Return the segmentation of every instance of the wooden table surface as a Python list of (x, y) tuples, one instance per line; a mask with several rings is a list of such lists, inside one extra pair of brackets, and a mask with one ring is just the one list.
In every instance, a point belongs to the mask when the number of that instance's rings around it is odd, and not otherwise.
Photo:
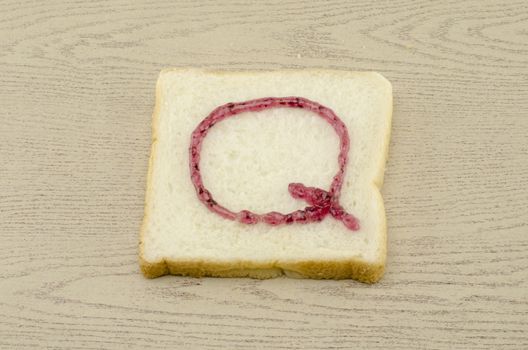
[[(263, 2), (169, 1), (5, 1), (0, 2), (0, 349), (160, 349), (255, 349), (369, 348), (376, 349), (528, 349), (528, 3), (524, 1), (399, 1), (375, 2), (271, 0)], [(140, 274), (137, 261), (138, 231), (142, 217), (155, 83), (161, 68), (191, 66), (221, 69), (267, 69), (312, 67), (380, 71), (394, 84), (393, 132), (384, 195), (388, 218), (388, 264), (385, 277), (375, 286), (350, 281), (207, 279), (171, 277), (147, 280)]]

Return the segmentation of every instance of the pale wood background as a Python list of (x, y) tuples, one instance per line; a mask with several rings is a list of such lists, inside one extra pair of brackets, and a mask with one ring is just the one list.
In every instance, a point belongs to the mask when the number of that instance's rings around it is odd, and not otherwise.
[[(243, 349), (360, 348), (383, 349), (528, 349), (528, 3), (524, 1), (400, 1), (375, 2), (268, 0), (257, 4), (250, 1), (217, 2), (173, 1), (33, 1), (5, 0), (0, 2), (0, 348), (102, 349), (215, 348)], [(192, 65), (222, 69), (264, 69), (310, 67), (380, 71), (393, 82), (395, 105), (390, 156), (384, 189), (389, 225), (389, 254), (387, 274), (379, 284), (370, 286), (350, 281), (203, 279), (168, 277), (148, 281), (140, 275), (137, 263), (138, 230), (142, 216), (155, 82), (160, 68)]]

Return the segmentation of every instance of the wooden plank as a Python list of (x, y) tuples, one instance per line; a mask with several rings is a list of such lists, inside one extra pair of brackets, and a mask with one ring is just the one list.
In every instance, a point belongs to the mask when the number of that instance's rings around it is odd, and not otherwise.
[[(7, 1), (0, 2), (0, 141), (0, 263), (0, 348), (101, 349), (195, 348), (210, 349), (290, 348), (453, 349), (528, 349), (528, 83), (528, 4), (524, 1), (389, 1), (385, 2), (303, 1), (228, 2), (162, 1)], [(389, 253), (387, 274), (378, 285), (369, 286), (351, 281), (204, 279), (168, 277), (148, 281), (139, 274), (137, 259), (138, 230), (142, 215), (155, 81), (161, 68), (191, 65), (223, 69), (263, 69), (313, 67), (379, 71), (393, 82), (395, 105), (390, 155), (384, 190), (389, 226)]]

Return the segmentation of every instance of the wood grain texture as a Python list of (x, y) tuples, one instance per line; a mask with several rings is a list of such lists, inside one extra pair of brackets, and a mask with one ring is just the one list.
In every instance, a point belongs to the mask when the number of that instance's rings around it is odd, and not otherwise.
[[(248, 1), (4, 1), (0, 2), (0, 235), (0, 349), (63, 349), (252, 348), (301, 349), (316, 348), (425, 349), (528, 349), (528, 4), (524, 1), (397, 1), (374, 2), (272, 0), (256, 3)], [(224, 69), (265, 69), (312, 67), (379, 71), (393, 82), (395, 106), (390, 154), (384, 191), (389, 227), (388, 266), (384, 279), (373, 287), (350, 281), (203, 279), (168, 277), (148, 281), (140, 275), (137, 262), (138, 231), (142, 216), (155, 82), (160, 68), (194, 66)]]

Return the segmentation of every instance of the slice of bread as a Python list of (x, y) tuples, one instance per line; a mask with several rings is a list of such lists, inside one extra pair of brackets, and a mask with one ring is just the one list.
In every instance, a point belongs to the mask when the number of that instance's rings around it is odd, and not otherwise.
[[(386, 222), (383, 201), (380, 193), (388, 151), (392, 109), (392, 91), (390, 83), (378, 73), (317, 70), (303, 70), (256, 72), (223, 72), (192, 69), (162, 70), (157, 84), (156, 103), (153, 118), (153, 136), (146, 195), (145, 211), (140, 240), (140, 267), (146, 277), (155, 277), (167, 274), (198, 276), (272, 278), (283, 274), (293, 277), (337, 279), (351, 278), (370, 283), (378, 281), (384, 272), (386, 256)], [(340, 221), (329, 215), (319, 222), (273, 226), (262, 222), (252, 225), (226, 219), (211, 210), (199, 200), (191, 178), (189, 163), (189, 150), (192, 132), (216, 107), (232, 102), (239, 102), (268, 97), (290, 97), (302, 97), (330, 108), (345, 123), (350, 139), (350, 147), (339, 203), (359, 220), (360, 228), (356, 231), (350, 230)], [(329, 123), (313, 112), (304, 109), (284, 107), (242, 113), (219, 122), (209, 130), (203, 142), (200, 159), (201, 174), (204, 184), (217, 202), (235, 213), (246, 209), (261, 215), (272, 211), (287, 213), (306, 207), (306, 202), (292, 197), (288, 191), (289, 183), (299, 183), (327, 190), (338, 170), (339, 137)]]

